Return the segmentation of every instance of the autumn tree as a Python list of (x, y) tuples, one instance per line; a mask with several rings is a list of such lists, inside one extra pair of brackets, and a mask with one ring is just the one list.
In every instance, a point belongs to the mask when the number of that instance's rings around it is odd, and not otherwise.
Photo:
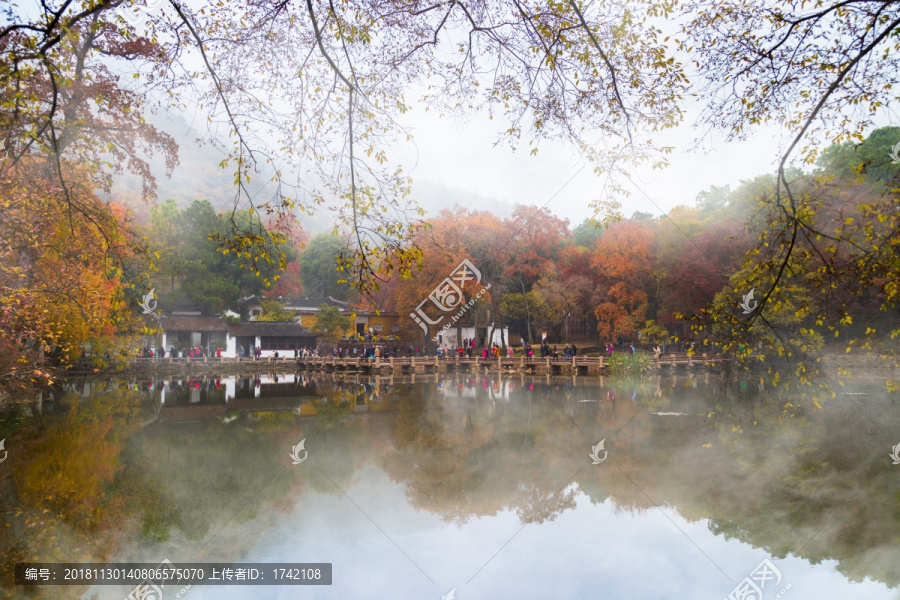
[[(132, 312), (132, 301), (123, 278), (123, 263), (142, 252), (140, 241), (127, 234), (127, 215), (121, 207), (105, 204), (94, 195), (88, 169), (62, 164), (69, 187), (63, 189), (53, 180), (47, 180), (44, 165), (29, 158), (18, 162), (13, 178), (8, 170), (0, 180), (0, 332), (13, 354), (6, 354), (0, 380), (15, 379), (40, 373), (41, 365), (67, 366), (79, 358), (90, 345), (100, 348), (117, 333), (138, 331), (140, 325)], [(77, 204), (78, 210), (67, 211), (69, 203)]]
[(591, 266), (596, 269), (607, 288), (604, 299), (596, 306), (594, 313), (598, 323), (598, 332), (601, 338), (621, 336), (632, 336), (645, 321), (647, 314), (648, 295), (644, 290), (650, 270), (649, 231), (645, 226), (633, 221), (625, 221), (613, 225), (597, 242)]
[[(146, 122), (140, 116), (152, 107), (152, 92), (163, 89), (161, 105), (181, 108), (188, 100), (202, 104), (210, 125), (206, 140), (224, 154), (222, 165), (234, 173), (236, 207), (263, 213), (291, 214), (331, 205), (337, 227), (351, 232), (352, 246), (344, 264), (353, 284), (365, 292), (377, 287), (377, 273), (408, 273), (419, 255), (408, 243), (419, 227), (407, 171), (393, 157), (398, 144), (409, 138), (401, 119), (414, 103), (411, 94), (447, 114), (461, 115), (480, 108), (497, 120), (499, 137), (515, 147), (561, 136), (585, 151), (600, 169), (621, 171), (623, 162), (661, 161), (652, 141), (634, 134), (674, 126), (682, 119), (677, 104), (688, 83), (653, 20), (672, 14), (672, 4), (654, 1), (606, 3), (602, 8), (573, 0), (534, 8), (518, 0), (457, 4), (327, 2), (202, 5), (163, 4), (150, 18), (129, 20), (118, 9), (142, 12), (143, 6), (125, 6), (118, 0), (43, 5), (26, 16), (12, 13), (12, 24), (0, 33), (0, 42), (8, 59), (5, 94), (10, 100), (21, 88), (20, 110), (10, 111), (10, 140), (16, 160), (28, 151), (52, 156), (64, 151), (100, 149), (127, 154), (115, 161), (141, 173), (152, 196), (152, 177), (131, 145), (118, 147), (112, 135), (131, 135)], [(241, 252), (260, 241), (254, 222), (221, 231), (216, 239), (225, 248)], [(265, 248), (246, 259), (253, 270), (284, 267), (283, 257)], [(275, 192), (269, 199), (254, 196), (246, 186), (249, 178), (271, 178)], [(596, 142), (602, 136), (622, 142), (616, 153), (598, 152)], [(100, 178), (110, 173), (99, 152), (91, 156)], [(92, 125), (63, 133), (58, 125), (65, 122)], [(111, 112), (133, 127), (112, 127)], [(126, 75), (129, 88), (117, 82), (113, 73)]]
[(565, 341), (569, 342), (570, 330), (575, 324), (583, 322), (588, 315), (590, 303), (594, 296), (595, 288), (590, 278), (582, 275), (573, 275), (565, 278), (555, 265), (547, 265), (541, 278), (535, 287), (535, 292), (545, 308), (544, 314), (548, 326), (556, 332), (555, 338), (562, 338), (564, 333)]
[[(791, 358), (810, 346), (808, 338), (853, 333), (854, 312), (843, 296), (879, 291), (883, 311), (895, 311), (900, 296), (893, 282), (900, 279), (896, 250), (898, 246), (897, 178), (888, 174), (877, 197), (862, 202), (839, 222), (829, 212), (837, 185), (848, 185), (846, 179), (823, 186), (821, 176), (797, 175), (797, 167), (814, 165), (826, 144), (862, 143), (880, 111), (898, 101), (896, 79), (900, 58), (900, 5), (892, 2), (822, 0), (813, 4), (794, 0), (773, 6), (762, 3), (704, 1), (684, 8), (688, 15), (681, 47), (695, 56), (706, 102), (700, 123), (724, 130), (730, 139), (744, 137), (752, 125), (771, 124), (785, 128), (789, 136), (782, 150), (772, 154), (777, 167), (771, 191), (760, 196), (754, 230), (758, 244), (748, 253), (741, 280), (734, 283), (729, 304), (721, 302), (708, 316), (709, 323), (731, 323), (734, 336), (724, 347), (735, 349), (753, 340), (756, 322), (770, 326), (768, 353)], [(783, 320), (786, 296), (793, 296), (806, 333), (778, 329), (774, 321)], [(742, 317), (737, 303), (750, 288), (755, 290), (757, 303), (748, 319)], [(888, 157), (861, 156), (857, 167), (879, 168)], [(881, 333), (870, 330), (862, 334), (861, 347), (871, 347), (872, 337)], [(896, 325), (888, 327), (891, 336), (900, 335)], [(805, 289), (805, 299), (793, 293)]]
[(255, 320), (262, 321), (292, 321), (294, 318), (294, 312), (286, 308), (284, 304), (276, 300), (263, 300), (260, 302), (261, 312)]
[(516, 205), (507, 224), (510, 234), (507, 244), (511, 247), (510, 262), (504, 273), (506, 278), (516, 282), (521, 292), (520, 298), (524, 302), (527, 335), (529, 340), (533, 339), (531, 327), (531, 313), (528, 306), (529, 298), (528, 293), (541, 276), (558, 260), (558, 249), (568, 233), (568, 221), (554, 217), (548, 208), (522, 205)]

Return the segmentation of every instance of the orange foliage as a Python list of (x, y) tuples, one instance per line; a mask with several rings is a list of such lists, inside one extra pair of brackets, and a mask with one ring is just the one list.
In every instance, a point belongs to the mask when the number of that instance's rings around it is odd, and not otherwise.
[(25, 364), (6, 364), (0, 377), (15, 377), (27, 367), (29, 371), (49, 357), (54, 364), (65, 364), (81, 356), (82, 345), (136, 326), (136, 320), (128, 306), (123, 279), (123, 262), (135, 256), (138, 246), (129, 236), (123, 208), (105, 204), (95, 196), (87, 170), (64, 166), (68, 186), (64, 192), (39, 164), (19, 161), (14, 174), (6, 173), (0, 183), (0, 337), (14, 341), (18, 349), (16, 360)]
[[(422, 301), (427, 299), (432, 290), (453, 272), (462, 260), (468, 258), (482, 272), (482, 283), (492, 283), (495, 287), (502, 282), (505, 263), (507, 235), (503, 223), (490, 213), (456, 209), (442, 211), (439, 217), (431, 221), (432, 228), (420, 234), (416, 239), (422, 254), (422, 266), (411, 277), (397, 282), (394, 294), (396, 310), (403, 316), (410, 315)], [(412, 319), (401, 319), (404, 335), (416, 340), (422, 336), (422, 332)], [(465, 303), (482, 289), (470, 281), (463, 291)], [(493, 296), (489, 293), (482, 296), (493, 301)], [(435, 308), (432, 317), (440, 314)], [(430, 303), (426, 303), (422, 308), (427, 308)]]
[(599, 304), (595, 309), (594, 314), (598, 321), (598, 332), (602, 337), (631, 336), (646, 318), (648, 295), (643, 289), (650, 273), (650, 230), (633, 220), (615, 224), (598, 240), (591, 265), (603, 283), (609, 286), (606, 295), (606, 301)]

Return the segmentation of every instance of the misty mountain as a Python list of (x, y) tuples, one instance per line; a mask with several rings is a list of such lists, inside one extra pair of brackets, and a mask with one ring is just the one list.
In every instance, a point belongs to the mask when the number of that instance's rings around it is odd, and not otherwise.
[[(156, 116), (148, 120), (174, 137), (179, 146), (179, 161), (170, 178), (165, 176), (165, 166), (161, 157), (150, 157), (151, 170), (157, 176), (158, 200), (173, 199), (182, 210), (194, 200), (208, 200), (217, 211), (229, 210), (234, 207), (236, 190), (231, 169), (223, 169), (218, 165), (225, 156), (212, 145), (199, 143), (201, 136), (181, 115)], [(412, 196), (426, 212), (426, 218), (434, 218), (443, 210), (458, 206), (465, 209), (487, 211), (503, 218), (511, 217), (513, 207), (512, 203), (430, 181), (414, 179)], [(141, 219), (148, 214), (149, 207), (141, 201), (141, 183), (139, 178), (130, 174), (123, 174), (115, 177), (111, 198), (126, 205)], [(331, 231), (334, 223), (331, 211), (321, 206), (312, 216), (305, 214), (297, 215), (304, 229), (312, 233)], [(253, 177), (248, 187), (253, 195), (263, 201), (269, 200), (275, 188), (269, 182), (272, 172), (262, 172)], [(246, 199), (242, 199), (240, 208), (245, 208)]]

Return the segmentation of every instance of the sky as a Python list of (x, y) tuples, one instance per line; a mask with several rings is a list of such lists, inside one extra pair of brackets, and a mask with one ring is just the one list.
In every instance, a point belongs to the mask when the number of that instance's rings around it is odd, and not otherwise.
[[(486, 112), (467, 114), (465, 118), (441, 117), (418, 102), (406, 114), (396, 118), (413, 133), (414, 144), (399, 150), (402, 163), (413, 179), (413, 198), (418, 199), (433, 217), (438, 208), (448, 208), (456, 200), (467, 208), (483, 208), (506, 218), (514, 203), (548, 207), (557, 216), (568, 219), (572, 227), (592, 216), (589, 203), (601, 196), (603, 182), (584, 161), (577, 149), (561, 142), (543, 141), (536, 156), (531, 155), (526, 141), (516, 153), (505, 143), (497, 143), (497, 132), (507, 127), (501, 120), (489, 120)], [(788, 132), (775, 126), (756, 127), (745, 140), (728, 141), (722, 131), (709, 132), (697, 143), (700, 130), (693, 122), (700, 111), (700, 98), (688, 97), (682, 107), (686, 118), (678, 128), (654, 136), (657, 145), (674, 147), (667, 168), (654, 170), (649, 166), (636, 169), (630, 198), (621, 198), (623, 215), (630, 216), (636, 211), (660, 215), (679, 205), (693, 205), (698, 193), (711, 187), (729, 185), (734, 189), (744, 180), (775, 171), (779, 156), (788, 139)], [(301, 217), (311, 229), (322, 230), (332, 228), (331, 215), (324, 212), (315, 219)], [(194, 127), (203, 121), (195, 107), (183, 116)], [(170, 131), (184, 144), (196, 137), (193, 133)], [(899, 120), (888, 115), (878, 124), (885, 125)], [(217, 153), (209, 152), (209, 161), (217, 163), (221, 158)], [(664, 28), (677, 32), (676, 24), (666, 22)], [(692, 82), (698, 78), (691, 72)]]
[[(577, 150), (561, 143), (543, 142), (537, 155), (529, 155), (529, 149), (514, 152), (505, 144), (494, 145), (498, 124), (488, 120), (486, 116), (475, 116), (465, 123), (449, 118), (442, 118), (418, 106), (407, 121), (412, 129), (418, 151), (418, 159), (412, 174), (415, 189), (416, 182), (438, 184), (506, 202), (546, 206), (556, 215), (568, 219), (573, 226), (591, 216), (588, 203), (599, 195), (603, 182), (584, 162)], [(678, 205), (692, 205), (698, 193), (714, 185), (736, 187), (740, 182), (774, 170), (784, 134), (775, 127), (761, 128), (746, 141), (727, 141), (721, 133), (708, 134), (699, 148), (693, 143), (698, 131), (692, 127), (689, 114), (683, 125), (658, 138), (661, 145), (670, 145), (675, 149), (669, 157), (670, 166), (664, 169), (639, 168), (634, 180), (639, 186), (623, 204), (623, 212), (627, 217), (637, 210), (658, 215)]]
[[(505, 127), (501, 122), (488, 120), (486, 113), (471, 113), (464, 118), (442, 117), (418, 104), (400, 120), (412, 132), (413, 142), (394, 150), (413, 179), (413, 195), (428, 211), (427, 217), (457, 201), (466, 208), (476, 208), (507, 217), (515, 203), (548, 207), (557, 216), (568, 219), (573, 227), (591, 216), (589, 202), (599, 197), (603, 182), (584, 161), (577, 149), (558, 141), (541, 141), (538, 154), (532, 156), (526, 142), (515, 152), (505, 143), (496, 144), (497, 132)], [(674, 147), (667, 168), (654, 170), (649, 167), (636, 169), (630, 198), (621, 199), (626, 218), (638, 211), (659, 215), (678, 205), (693, 205), (697, 194), (713, 185), (737, 187), (741, 181), (775, 171), (780, 153), (788, 139), (787, 132), (773, 126), (757, 127), (746, 140), (728, 141), (723, 132), (710, 132), (697, 144), (698, 129), (693, 124), (689, 106), (685, 120), (679, 127), (656, 137), (657, 144)], [(202, 121), (195, 109), (163, 125), (183, 147), (195, 143)], [(309, 223), (313, 229), (331, 230), (330, 214), (325, 211)], [(223, 156), (207, 147), (195, 155), (215, 167)], [(189, 162), (179, 168), (188, 179), (197, 178), (196, 164)]]
[[(457, 202), (465, 208), (485, 210), (508, 218), (515, 203), (548, 207), (555, 215), (568, 219), (572, 228), (592, 216), (589, 203), (600, 196), (603, 182), (584, 161), (577, 149), (558, 141), (541, 141), (538, 154), (532, 155), (526, 141), (515, 152), (505, 143), (496, 143), (498, 131), (505, 127), (502, 122), (489, 120), (486, 113), (471, 113), (464, 118), (442, 117), (418, 103), (400, 121), (412, 134), (414, 142), (394, 150), (413, 179), (413, 196), (428, 210), (427, 218)], [(630, 198), (621, 198), (623, 215), (630, 217), (636, 210), (659, 216), (679, 205), (693, 205), (698, 193), (713, 186), (729, 185), (734, 189), (744, 180), (775, 171), (781, 152), (789, 140), (788, 131), (775, 126), (758, 126), (743, 140), (727, 140), (723, 131), (709, 132), (697, 143), (699, 128), (695, 126), (692, 114), (699, 112), (697, 105), (688, 105), (682, 125), (655, 137), (658, 146), (672, 146), (668, 167), (654, 170), (648, 166), (636, 169)], [(198, 135), (196, 115), (190, 110), (179, 123), (166, 127), (182, 145), (191, 144)], [(331, 230), (331, 216), (326, 210), (314, 218), (300, 217), (311, 230)], [(213, 166), (222, 158), (218, 153), (207, 150), (203, 154)], [(887, 114), (877, 122), (882, 126), (898, 121)]]

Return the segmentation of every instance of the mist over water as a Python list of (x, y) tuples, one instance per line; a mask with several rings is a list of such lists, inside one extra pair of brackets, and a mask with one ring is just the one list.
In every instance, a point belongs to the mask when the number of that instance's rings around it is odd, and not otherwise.
[[(779, 579), (764, 580), (763, 597), (895, 598), (900, 577), (897, 543), (899, 482), (886, 435), (898, 430), (897, 411), (877, 375), (853, 377), (853, 385), (818, 409), (786, 413), (784, 390), (768, 388), (751, 379), (710, 374), (634, 378), (489, 376), (313, 377), (293, 374), (175, 380), (88, 380), (70, 383), (3, 416), (9, 459), (0, 466), (7, 528), (3, 546), (7, 577), (13, 562), (332, 562), (332, 586), (192, 586), (185, 598), (441, 598), (453, 590), (456, 598), (725, 598), (766, 559), (777, 569)], [(36, 598), (125, 598), (131, 590), (123, 586), (33, 587)], [(292, 465), (291, 449), (303, 439), (309, 458)], [(593, 465), (592, 449), (603, 439), (602, 461)], [(175, 597), (180, 589), (165, 589), (164, 598)]]

